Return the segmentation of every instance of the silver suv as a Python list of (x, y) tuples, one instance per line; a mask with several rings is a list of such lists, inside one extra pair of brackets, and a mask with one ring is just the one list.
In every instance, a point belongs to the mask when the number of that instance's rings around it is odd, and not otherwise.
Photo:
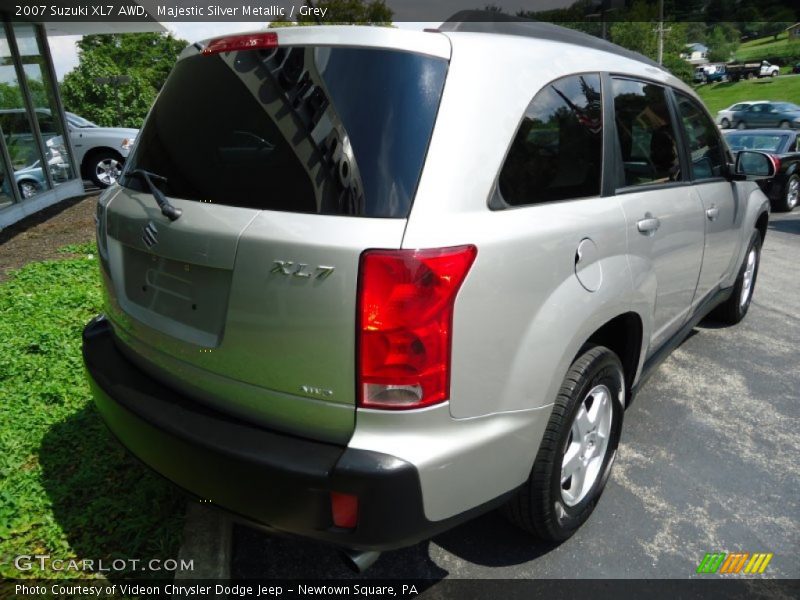
[(762, 153), (742, 152), (734, 161), (705, 107), (686, 85), (647, 59), (584, 34), (544, 24), (446, 22), (439, 30), (420, 32), (368, 27), (307, 27), (220, 38), (185, 49), (150, 113), (120, 180), (98, 202), (98, 233), (106, 311), (85, 328), (84, 356), (98, 409), (116, 436), (140, 459), (181, 487), (264, 528), (322, 540), (348, 549), (362, 567), (379, 551), (408, 545), (501, 505), (511, 520), (544, 539), (565, 540), (590, 516), (615, 459), (625, 408), (651, 369), (710, 311), (729, 324), (746, 316), (754, 288), (770, 203), (751, 178), (771, 176), (774, 166)]

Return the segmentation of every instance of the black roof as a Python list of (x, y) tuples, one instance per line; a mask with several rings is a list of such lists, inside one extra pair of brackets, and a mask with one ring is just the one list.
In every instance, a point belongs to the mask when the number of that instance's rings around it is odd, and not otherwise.
[(439, 26), (439, 30), (445, 32), (468, 32), (513, 35), (568, 43), (610, 53), (663, 69), (663, 67), (648, 57), (586, 33), (549, 23), (536, 21), (492, 11), (465, 10), (455, 14)]

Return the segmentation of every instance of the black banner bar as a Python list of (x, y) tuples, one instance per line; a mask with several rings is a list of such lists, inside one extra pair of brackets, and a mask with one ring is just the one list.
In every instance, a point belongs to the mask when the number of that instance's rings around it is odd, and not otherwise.
[(316, 597), (339, 600), (411, 598), (430, 600), (481, 600), (485, 599), (520, 600), (582, 598), (597, 600), (617, 600), (621, 598), (646, 598), (650, 600), (688, 600), (714, 598), (733, 600), (756, 598), (800, 598), (800, 580), (753, 579), (745, 576), (725, 578), (715, 576), (707, 579), (667, 580), (650, 579), (646, 580), (500, 580), (492, 579), (470, 580), (453, 579), (435, 580), (379, 580), (358, 578), (347, 580), (252, 580), (230, 581), (190, 580), (69, 580), (8, 580), (0, 583), (0, 599), (59, 599), (98, 598), (102, 599), (153, 598), (189, 599), (212, 598), (271, 600)]
[[(638, 0), (635, 4), (627, 0), (497, 0), (490, 2), (470, 0), (384, 0), (394, 22), (442, 22), (457, 13), (488, 7), (492, 9), (472, 18), (488, 21), (518, 17), (557, 22), (656, 21), (661, 1), (665, 20), (673, 22), (770, 22), (790, 26), (800, 21), (800, 0), (752, 0), (701, 2), (691, 0)], [(287, 20), (306, 19), (326, 23), (369, 21), (370, 16), (353, 17), (347, 8), (347, 3), (335, 0), (16, 0), (0, 0), (0, 11), (12, 19), (39, 22), (138, 22), (147, 21), (176, 22), (226, 22), (249, 21), (265, 23), (276, 19)]]

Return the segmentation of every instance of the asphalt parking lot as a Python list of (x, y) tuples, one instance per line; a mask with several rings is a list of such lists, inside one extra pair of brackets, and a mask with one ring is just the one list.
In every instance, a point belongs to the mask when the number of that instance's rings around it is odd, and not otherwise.
[[(800, 285), (800, 210), (791, 215), (772, 215), (752, 307), (744, 323), (727, 329), (706, 321), (659, 367), (627, 411), (617, 463), (605, 492), (593, 516), (574, 537), (559, 546), (543, 545), (510, 525), (498, 513), (491, 513), (408, 549), (385, 553), (366, 575), (371, 578), (690, 578), (706, 552), (774, 552), (764, 577), (800, 578)], [(235, 531), (231, 575), (236, 578), (352, 578), (332, 548), (310, 542), (274, 537), (237, 526)]]

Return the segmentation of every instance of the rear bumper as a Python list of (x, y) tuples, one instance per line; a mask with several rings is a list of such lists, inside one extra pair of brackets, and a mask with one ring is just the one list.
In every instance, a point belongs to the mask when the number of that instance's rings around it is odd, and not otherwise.
[[(357, 549), (383, 550), (411, 545), (493, 506), (495, 502), (442, 521), (431, 522), (425, 518), (418, 471), (411, 463), (386, 454), (313, 441), (271, 431), (209, 409), (171, 390), (137, 368), (116, 348), (110, 324), (100, 316), (89, 323), (83, 332), (83, 355), (96, 406), (113, 434), (141, 461), (188, 492), (267, 528)], [(354, 494), (359, 497), (358, 525), (354, 530), (334, 527), (330, 506), (330, 491)]]

